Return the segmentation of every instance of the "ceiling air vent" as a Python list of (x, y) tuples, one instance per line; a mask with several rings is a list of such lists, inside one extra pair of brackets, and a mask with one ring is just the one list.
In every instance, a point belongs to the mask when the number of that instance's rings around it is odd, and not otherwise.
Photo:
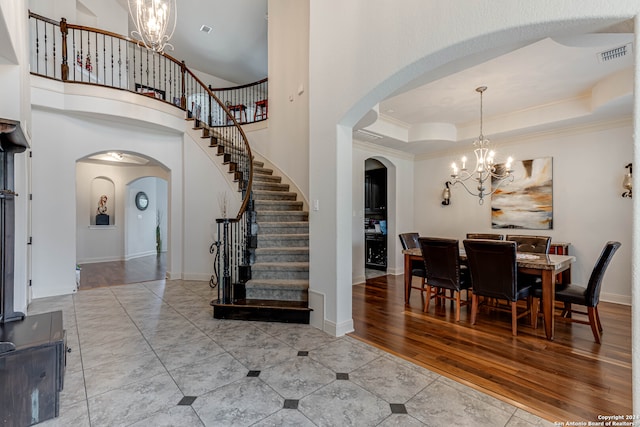
[(604, 51), (597, 54), (599, 59), (601, 63), (621, 58), (626, 56), (632, 53), (632, 44), (628, 42), (628, 44)]
[(200, 31), (208, 34), (212, 31), (212, 27), (206, 25), (202, 25), (200, 28)]
[(382, 136), (377, 134), (366, 130), (364, 129), (359, 129), (355, 131), (362, 139), (371, 141), (381, 139), (384, 137)]

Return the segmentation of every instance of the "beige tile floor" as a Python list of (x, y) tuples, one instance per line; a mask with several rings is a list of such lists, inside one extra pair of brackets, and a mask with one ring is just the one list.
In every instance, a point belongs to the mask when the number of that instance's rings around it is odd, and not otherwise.
[(207, 282), (179, 281), (158, 281), (80, 291), (73, 295), (33, 300), (28, 314), (62, 310), (71, 352), (68, 356), (59, 417), (39, 424), (45, 426), (326, 426), (548, 426), (552, 424), (512, 406), (349, 337), (333, 337), (308, 325), (220, 320), (213, 319), (209, 302), (214, 295)]

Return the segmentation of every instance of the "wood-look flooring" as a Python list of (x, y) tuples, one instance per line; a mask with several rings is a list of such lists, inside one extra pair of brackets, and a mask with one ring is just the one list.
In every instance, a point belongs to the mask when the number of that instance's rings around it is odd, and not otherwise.
[(520, 319), (517, 338), (511, 335), (510, 314), (480, 311), (476, 325), (469, 324), (470, 312), (462, 307), (460, 323), (455, 323), (451, 303), (436, 307), (433, 300), (428, 313), (423, 313), (423, 301), (419, 291), (413, 289), (409, 306), (404, 306), (403, 277), (387, 275), (353, 286), (353, 316), (355, 331), (352, 336), (533, 413), (551, 421), (598, 421), (598, 415), (632, 415), (631, 372), (631, 310), (629, 306), (600, 302), (599, 310), (604, 330), (601, 346), (595, 343), (589, 326), (556, 321), (555, 341), (548, 341), (540, 324), (536, 330), (528, 326), (527, 318)]
[(126, 261), (115, 261), (109, 262), (89, 263), (80, 265), (81, 268), (79, 289), (81, 290), (114, 285), (118, 285), (165, 279), (166, 275), (166, 254), (163, 253), (159, 255), (153, 255), (136, 258)]

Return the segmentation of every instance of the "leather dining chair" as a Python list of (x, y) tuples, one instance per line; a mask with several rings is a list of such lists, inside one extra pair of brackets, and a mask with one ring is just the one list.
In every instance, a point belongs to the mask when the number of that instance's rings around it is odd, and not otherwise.
[[(411, 288), (415, 289), (420, 290), (421, 294), (425, 291), (426, 273), (424, 263), (420, 260), (416, 261), (412, 261), (411, 265), (412, 275), (415, 276), (420, 277), (422, 282), (420, 287), (414, 286), (412, 284)], [(419, 233), (416, 232), (400, 233), (399, 238), (401, 242), (403, 249), (408, 249), (419, 248), (420, 246), (418, 241), (419, 237)]]
[(517, 251), (522, 252), (537, 253), (548, 254), (549, 252), (551, 241), (551, 236), (541, 236), (519, 235), (507, 235), (506, 238), (507, 241), (515, 241), (517, 244)]
[[(512, 328), (512, 335), (517, 336), (517, 323), (518, 319), (531, 313), (532, 291), (531, 284), (518, 284), (517, 263), (516, 254), (517, 250), (516, 243), (512, 241), (499, 241), (483, 239), (467, 239), (463, 241), (472, 283), (472, 302), (471, 323), (475, 325), (479, 304), (479, 297), (483, 295), (485, 302), (489, 299), (506, 300), (508, 303), (508, 307), (497, 305), (490, 308), (511, 312)], [(527, 310), (519, 314), (517, 308), (517, 300), (527, 299)], [(531, 316), (531, 325), (533, 326), (535, 320)]]
[[(522, 252), (548, 254), (549, 252), (551, 241), (551, 236), (513, 235), (506, 235), (506, 241), (515, 241), (517, 245), (517, 251)], [(542, 281), (540, 276), (523, 273), (519, 273), (519, 281), (522, 283), (528, 283), (536, 287), (541, 287)]]
[[(455, 301), (455, 319), (458, 323), (460, 319), (460, 306), (468, 304), (468, 291), (470, 284), (466, 271), (461, 269), (460, 262), (459, 240), (428, 237), (420, 237), (419, 241), (426, 269), (426, 300), (424, 308), (424, 312), (428, 311), (431, 298), (442, 298)], [(466, 301), (462, 301), (461, 296), (461, 290), (467, 290), (467, 296)], [(447, 297), (446, 292), (438, 292), (439, 289), (452, 291), (452, 295)]]
[(481, 239), (500, 240), (504, 240), (504, 235), (500, 234), (482, 233), (467, 233), (466, 236), (467, 239)]
[[(562, 288), (556, 290), (555, 295), (555, 300), (564, 303), (563, 311), (558, 319), (578, 323), (590, 325), (596, 343), (601, 344), (601, 334), (603, 330), (598, 311), (599, 296), (604, 275), (609, 264), (615, 253), (622, 244), (616, 241), (608, 241), (597, 260), (586, 287), (574, 283), (564, 284)], [(534, 291), (535, 302), (537, 307), (538, 299), (542, 298), (542, 292), (539, 288)], [(575, 319), (571, 316), (574, 313), (588, 316), (588, 320)], [(574, 304), (587, 307), (587, 312), (572, 309)]]

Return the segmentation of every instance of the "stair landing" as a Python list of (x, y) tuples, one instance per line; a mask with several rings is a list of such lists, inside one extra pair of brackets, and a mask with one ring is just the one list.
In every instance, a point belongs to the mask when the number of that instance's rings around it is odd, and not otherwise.
[(214, 318), (219, 319), (241, 320), (275, 322), (294, 323), (309, 324), (311, 311), (306, 302), (256, 299), (241, 299), (232, 304), (224, 304), (213, 301), (209, 304), (214, 307)]

